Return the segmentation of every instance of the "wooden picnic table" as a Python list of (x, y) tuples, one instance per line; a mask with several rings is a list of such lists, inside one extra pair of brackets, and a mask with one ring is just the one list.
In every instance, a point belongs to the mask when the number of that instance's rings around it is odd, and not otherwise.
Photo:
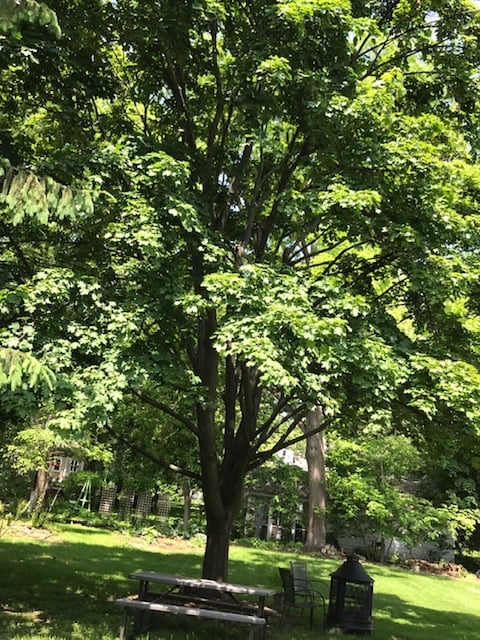
[(169, 574), (150, 571), (140, 571), (129, 574), (129, 578), (139, 581), (139, 598), (148, 593), (150, 583), (160, 584), (172, 587), (163, 593), (168, 594), (177, 592), (186, 588), (197, 591), (206, 595), (213, 592), (229, 594), (233, 596), (238, 595), (246, 595), (251, 596), (257, 599), (257, 615), (263, 615), (266, 598), (273, 597), (276, 593), (276, 589), (246, 585), (236, 584), (208, 579), (186, 577), (173, 574)]
[[(131, 573), (128, 577), (139, 582), (138, 595), (135, 599), (117, 599), (116, 603), (123, 606), (125, 614), (120, 636), (122, 640), (126, 637), (127, 614), (130, 609), (137, 613), (134, 630), (134, 637), (142, 626), (141, 612), (181, 614), (222, 620), (226, 622), (236, 622), (249, 625), (251, 629), (249, 638), (252, 640), (265, 635), (266, 619), (265, 605), (266, 599), (276, 594), (276, 589), (230, 583), (215, 580), (189, 577), (152, 571), (139, 571)], [(238, 601), (237, 596), (248, 596), (257, 602), (255, 606)], [(228, 594), (229, 600), (219, 598), (220, 594)], [(159, 591), (158, 586), (163, 587)]]

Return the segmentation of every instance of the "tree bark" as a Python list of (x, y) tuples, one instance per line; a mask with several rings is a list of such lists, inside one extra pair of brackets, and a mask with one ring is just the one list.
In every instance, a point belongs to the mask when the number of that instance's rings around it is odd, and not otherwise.
[(32, 490), (30, 495), (30, 499), (27, 511), (30, 513), (36, 513), (41, 510), (45, 498), (49, 483), (49, 479), (48, 472), (43, 469), (39, 469), (36, 473)]
[[(307, 528), (304, 549), (310, 551), (320, 550), (326, 543), (327, 528), (326, 513), (326, 474), (325, 451), (325, 441), (323, 431), (319, 431), (306, 437), (306, 457), (308, 469), (309, 495)], [(313, 431), (321, 425), (322, 417), (321, 407), (315, 407), (307, 416), (304, 428), (305, 433)]]
[(191, 491), (190, 482), (188, 478), (184, 478), (183, 483), (183, 529), (185, 533), (187, 532), (190, 524), (191, 506)]
[(220, 470), (215, 484), (211, 482), (212, 478), (207, 471), (203, 477), (203, 491), (207, 524), (206, 529), (207, 538), (202, 571), (202, 577), (225, 581), (228, 580), (228, 567), (229, 549), (232, 529), (242, 503), (245, 471), (243, 466), (230, 465)]
[(231, 532), (233, 523), (233, 519), (229, 518), (228, 514), (223, 517), (207, 518), (207, 538), (205, 552), (203, 560), (202, 577), (223, 581), (228, 581), (228, 562)]
[[(242, 370), (241, 384), (236, 385), (236, 376), (240, 374), (231, 363), (226, 368), (227, 381), (225, 393), (225, 429), (219, 429), (216, 402), (218, 391), (218, 378), (219, 356), (213, 345), (213, 339), (217, 326), (215, 310), (209, 309), (200, 327), (196, 363), (196, 372), (199, 376), (206, 391), (205, 399), (197, 403), (196, 408), (203, 496), (207, 524), (206, 531), (207, 539), (202, 571), (202, 577), (218, 580), (227, 580), (229, 548), (232, 528), (242, 504), (244, 481), (258, 412), (259, 392), (257, 386), (257, 376), (245, 366)], [(241, 394), (240, 402), (242, 415), (236, 431), (235, 408), (237, 393)], [(219, 434), (222, 430), (224, 434), (222, 457), (219, 448)]]

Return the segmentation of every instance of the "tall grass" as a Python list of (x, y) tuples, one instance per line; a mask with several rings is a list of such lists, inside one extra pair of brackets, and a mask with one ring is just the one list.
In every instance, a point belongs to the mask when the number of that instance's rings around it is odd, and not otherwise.
[[(135, 592), (137, 584), (127, 578), (128, 573), (142, 568), (195, 576), (200, 576), (203, 551), (202, 546), (165, 539), (154, 545), (138, 542), (125, 535), (79, 526), (66, 526), (44, 539), (33, 539), (20, 533), (3, 535), (0, 539), (0, 639), (8, 640), (116, 640), (122, 613), (113, 603), (113, 599)], [(371, 637), (377, 640), (475, 640), (480, 638), (480, 581), (471, 575), (467, 578), (455, 579), (416, 574), (395, 568), (364, 564), (365, 568), (374, 580), (374, 630)], [(293, 553), (232, 545), (229, 580), (236, 582), (281, 588), (277, 566), (288, 566)], [(226, 626), (210, 621), (193, 621), (184, 618), (158, 616), (159, 627), (151, 636), (157, 640), (244, 640), (248, 635), (246, 628)], [(316, 640), (324, 635), (318, 614), (316, 627), (310, 631), (307, 617), (272, 623), (266, 637), (275, 640)], [(329, 582), (329, 574), (340, 565), (340, 561), (299, 555), (308, 560), (310, 574)]]

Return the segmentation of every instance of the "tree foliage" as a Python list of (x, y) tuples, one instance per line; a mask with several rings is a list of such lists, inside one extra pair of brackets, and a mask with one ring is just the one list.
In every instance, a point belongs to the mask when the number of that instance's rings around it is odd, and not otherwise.
[[(478, 371), (478, 213), (480, 177), (475, 158), (479, 14), (465, 1), (333, 2), (329, 0), (259, 0), (245, 4), (228, 2), (57, 0), (52, 4), (62, 30), (60, 39), (34, 31), (19, 35), (36, 38), (35, 55), (4, 55), (6, 89), (0, 100), (0, 123), (5, 132), (0, 152), (17, 169), (8, 175), (1, 209), (2, 289), (8, 292), (0, 339), (27, 337), (28, 350), (60, 376), (57, 427), (102, 430), (126, 396), (157, 409), (159, 422), (167, 418), (180, 441), (184, 431), (194, 438), (207, 515), (207, 540), (204, 575), (226, 577), (229, 533), (240, 506), (244, 476), (282, 447), (306, 436), (295, 429), (313, 405), (322, 408), (325, 426), (336, 421), (352, 433), (398, 429), (431, 444), (448, 433), (462, 433), (477, 446), (476, 388), (458, 374)], [(93, 191), (97, 194), (94, 210), (81, 194), (66, 214), (60, 206), (62, 195)], [(56, 199), (48, 214), (34, 212), (46, 196)], [(11, 193), (14, 180), (31, 180), (32, 189)]]
[(365, 550), (378, 560), (383, 561), (390, 552), (393, 540), (400, 540), (410, 549), (428, 541), (436, 543), (441, 548), (446, 548), (459, 538), (463, 542), (469, 538), (480, 520), (480, 511), (443, 502), (436, 503), (427, 497), (431, 492), (429, 486), (433, 479), (425, 474), (433, 467), (406, 436), (388, 436), (379, 439), (362, 441), (355, 443), (337, 438), (332, 439), (330, 451), (329, 490), (330, 523), (335, 532), (342, 535), (349, 534), (353, 537), (361, 540)]

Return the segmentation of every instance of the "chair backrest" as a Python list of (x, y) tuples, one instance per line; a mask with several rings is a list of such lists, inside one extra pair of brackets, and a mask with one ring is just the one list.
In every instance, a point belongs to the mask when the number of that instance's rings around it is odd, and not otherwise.
[(289, 603), (294, 604), (295, 600), (295, 595), (294, 582), (293, 577), (289, 569), (281, 567), (279, 567), (279, 571), (281, 579), (283, 589), (284, 593), (284, 598), (285, 602)]
[(303, 561), (291, 561), (291, 575), (293, 576), (294, 588), (297, 593), (304, 594), (308, 589), (308, 578), (307, 563)]

